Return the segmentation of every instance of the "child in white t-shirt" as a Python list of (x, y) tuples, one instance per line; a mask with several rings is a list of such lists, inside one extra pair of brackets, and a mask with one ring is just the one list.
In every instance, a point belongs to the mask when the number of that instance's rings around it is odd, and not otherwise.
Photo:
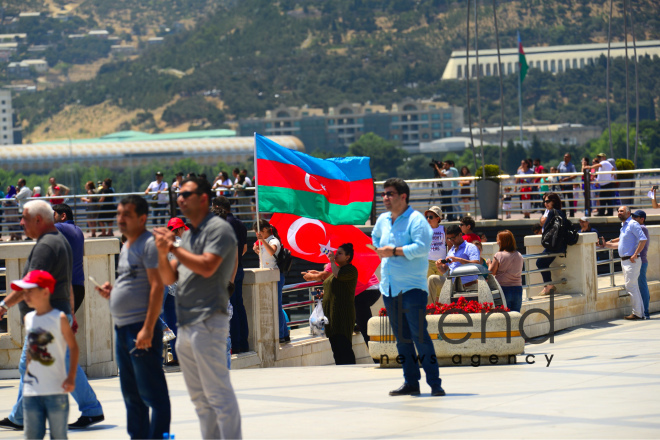
[[(68, 394), (74, 390), (79, 351), (73, 332), (64, 313), (53, 308), (50, 303), (50, 297), (55, 287), (55, 279), (47, 271), (35, 270), (30, 272), (22, 279), (11, 283), (11, 288), (16, 291), (24, 291), (24, 300), (34, 311), (28, 313), (24, 319), (29, 347), (27, 353), (28, 359), (23, 385), (24, 434), (26, 439), (44, 439), (47, 419), (49, 425), (51, 439), (67, 438), (67, 427), (69, 407)], [(69, 367), (67, 372), (65, 359), (68, 345), (70, 355)]]

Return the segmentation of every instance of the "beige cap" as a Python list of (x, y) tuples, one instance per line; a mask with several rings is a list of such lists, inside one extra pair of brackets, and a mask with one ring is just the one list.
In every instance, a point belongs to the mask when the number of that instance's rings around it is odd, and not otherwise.
[(438, 206), (432, 206), (425, 211), (425, 215), (427, 212), (431, 212), (435, 214), (439, 217), (442, 218), (442, 209)]
[(596, 156), (599, 157), (606, 157), (608, 156), (604, 153), (600, 153)]

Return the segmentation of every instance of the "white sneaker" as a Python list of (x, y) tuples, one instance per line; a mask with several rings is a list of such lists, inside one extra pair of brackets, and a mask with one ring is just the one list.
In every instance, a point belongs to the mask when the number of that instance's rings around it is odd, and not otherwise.
[(176, 336), (172, 330), (168, 329), (163, 334), (163, 342), (166, 343), (176, 338)]

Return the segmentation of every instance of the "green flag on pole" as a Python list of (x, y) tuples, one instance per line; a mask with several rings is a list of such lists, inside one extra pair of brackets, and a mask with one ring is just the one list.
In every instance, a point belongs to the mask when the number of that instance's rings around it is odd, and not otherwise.
[(520, 78), (520, 82), (523, 82), (529, 68), (521, 41), (519, 31), (517, 34), (518, 41), (519, 57)]

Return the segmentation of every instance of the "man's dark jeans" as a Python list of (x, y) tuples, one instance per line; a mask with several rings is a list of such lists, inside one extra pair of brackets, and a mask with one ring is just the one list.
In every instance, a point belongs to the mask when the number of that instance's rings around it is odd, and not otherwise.
[(232, 340), (233, 352), (238, 353), (249, 352), (248, 338), (249, 332), (247, 315), (243, 300), (242, 291), (244, 276), (244, 270), (242, 266), (239, 266), (234, 281), (235, 288), (234, 292), (230, 298), (230, 302), (233, 308), (233, 314), (230, 323), (230, 335)]
[[(615, 182), (607, 185), (600, 185), (600, 190), (598, 193), (598, 197), (607, 198), (612, 198), (608, 200), (600, 200), (600, 207), (598, 211), (598, 216), (613, 216), (614, 207), (617, 201), (614, 199), (616, 191), (616, 187)], [(608, 208), (603, 208), (608, 205)]]
[(454, 210), (454, 206), (452, 204), (452, 200), (453, 190), (441, 190), (442, 202), (441, 201), (442, 206), (441, 207), (443, 211), (447, 216), (447, 221), (454, 221), (456, 216), (453, 214)]
[(421, 376), (417, 359), (419, 359), (425, 372), (428, 385), (433, 389), (440, 387), (439, 368), (433, 345), (427, 329), (426, 312), (427, 299), (428, 295), (426, 291), (419, 289), (414, 289), (401, 293), (395, 297), (382, 295), (396, 342), (398, 353), (403, 357), (402, 365), (405, 382), (413, 387), (418, 386)]
[[(115, 327), (116, 337), (116, 355), (120, 376), (120, 384), (125, 403), (127, 414), (127, 430), (131, 439), (162, 439), (164, 433), (170, 432), (171, 411), (167, 385), (162, 367), (163, 332), (159, 324), (155, 326), (151, 349), (145, 350), (135, 349), (135, 340), (144, 323), (139, 322), (121, 327)], [(148, 413), (151, 408), (151, 421)]]

